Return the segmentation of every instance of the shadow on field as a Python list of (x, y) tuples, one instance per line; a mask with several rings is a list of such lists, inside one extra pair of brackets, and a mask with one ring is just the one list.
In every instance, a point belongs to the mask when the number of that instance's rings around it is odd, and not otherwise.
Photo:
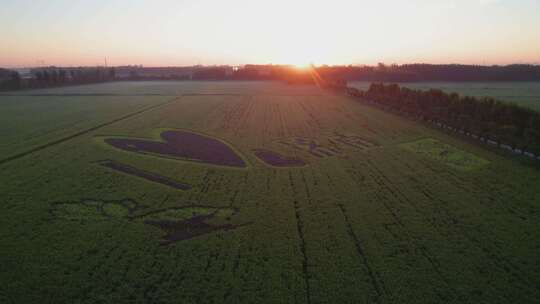
[(151, 172), (140, 169), (112, 160), (104, 160), (96, 162), (101, 166), (112, 170), (118, 172), (128, 175), (137, 177), (149, 181), (170, 187), (180, 190), (187, 190), (191, 189), (191, 185), (184, 183), (179, 182), (164, 176)]

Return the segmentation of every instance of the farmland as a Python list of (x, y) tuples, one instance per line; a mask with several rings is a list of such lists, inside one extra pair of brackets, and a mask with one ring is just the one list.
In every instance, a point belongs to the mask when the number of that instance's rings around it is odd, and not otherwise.
[[(408, 83), (400, 83), (400, 86), (418, 90), (440, 89), (447, 93), (457, 93), (464, 96), (483, 97), (491, 97), (502, 101), (511, 102), (532, 108), (536, 110), (540, 110), (540, 83), (536, 82), (410, 82)], [(364, 90), (368, 90), (370, 82), (359, 82), (352, 82), (351, 86)]]
[(243, 303), (535, 303), (540, 296), (540, 171), (517, 161), (343, 96), (323, 92), (313, 86), (291, 86), (273, 82), (125, 82), (21, 92), (0, 96), (0, 190), (0, 303)]

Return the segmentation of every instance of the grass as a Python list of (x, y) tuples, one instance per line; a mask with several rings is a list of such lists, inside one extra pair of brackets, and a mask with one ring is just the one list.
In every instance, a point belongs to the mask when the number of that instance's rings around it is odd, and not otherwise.
[(472, 170), (486, 166), (489, 162), (471, 153), (466, 152), (432, 138), (428, 138), (400, 145), (407, 150), (433, 160), (441, 162), (449, 166), (459, 170)]
[(105, 220), (107, 213), (100, 210), (97, 204), (95, 206), (91, 200), (89, 203), (84, 202), (78, 203), (60, 203), (56, 204), (51, 208), (51, 212), (55, 218), (60, 218), (60, 219), (80, 221), (91, 220), (89, 221), (98, 220)]
[[(403, 87), (420, 90), (440, 89), (448, 93), (457, 93), (464, 96), (485, 97), (491, 97), (502, 101), (511, 102), (532, 108), (536, 110), (540, 110), (540, 84), (537, 82), (408, 82), (406, 83), (398, 83)], [(359, 89), (366, 90), (369, 88), (370, 82), (352, 82), (351, 85)]]
[(63, 137), (68, 136), (100, 124), (109, 122), (121, 116), (167, 101), (166, 97), (105, 97), (83, 96), (0, 96), (0, 119), (2, 123), (0, 134), (2, 140), (0, 144), (0, 160), (31, 149)]
[(136, 207), (133, 202), (128, 200), (110, 201), (103, 201), (92, 199), (84, 199), (79, 201), (65, 202), (56, 202), (51, 204), (50, 213), (54, 219), (72, 220), (79, 221), (105, 220), (110, 219), (119, 219), (126, 218), (131, 215), (132, 211)]
[[(170, 102), (100, 127), (7, 162), (0, 164), (0, 258), (0, 299), (6, 303), (54, 302), (59, 303), (242, 303), (510, 303), (534, 303), (539, 297), (540, 173), (533, 168), (449, 136), (344, 97), (320, 93), (317, 88), (258, 83), (169, 83), (165, 84), (129, 83), (94, 85), (91, 90), (119, 90), (175, 92), (179, 97), (133, 96), (141, 106)], [(243, 156), (250, 166), (241, 170), (143, 155), (104, 147), (99, 136), (152, 138), (160, 128), (191, 130), (223, 140)], [(102, 160), (109, 160), (190, 184), (193, 188), (181, 191), (99, 166)], [(306, 167), (273, 168), (259, 161), (252, 151), (262, 149), (305, 160)], [(126, 97), (84, 96), (97, 102), (93, 115), (115, 119), (135, 110), (121, 107), (109, 114), (108, 101)], [(23, 96), (29, 112), (39, 99), (54, 104), (69, 97), (44, 99), (38, 96)], [(57, 123), (54, 110), (35, 118), (37, 124)], [(52, 134), (41, 142), (50, 142), (76, 130), (67, 129), (66, 133)], [(58, 89), (54, 92), (88, 90), (90, 86)], [(212, 92), (217, 95), (180, 95), (188, 91)], [(103, 120), (88, 121), (86, 127), (98, 126)], [(72, 113), (73, 120), (84, 120), (85, 115)], [(25, 149), (25, 140), (20, 140), (17, 149)], [(11, 132), (2, 139), (14, 141)], [(447, 158), (436, 158), (445, 149)], [(28, 116), (27, 128), (34, 128)], [(14, 98), (3, 96), (0, 102)], [(10, 123), (0, 119), (0, 126)]]

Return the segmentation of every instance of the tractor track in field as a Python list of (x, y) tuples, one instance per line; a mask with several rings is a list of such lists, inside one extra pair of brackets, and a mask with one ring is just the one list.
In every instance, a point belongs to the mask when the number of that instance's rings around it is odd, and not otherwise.
[(379, 281), (377, 278), (376, 272), (374, 271), (369, 262), (366, 255), (361, 243), (353, 229), (348, 216), (345, 208), (343, 204), (337, 204), (337, 205), (341, 212), (347, 228), (347, 232), (353, 241), (357, 252), (362, 261), (362, 263), (365, 267), (368, 273), (368, 275), (377, 295), (376, 300), (375, 298), (376, 303), (381, 303), (381, 299), (386, 293), (384, 283)]
[[(435, 275), (442, 283), (446, 285), (453, 298), (458, 298), (459, 294), (455, 289), (451, 287), (449, 280), (443, 274), (439, 266), (441, 264), (430, 252), (426, 247), (413, 241), (412, 233), (405, 225), (402, 221), (399, 209), (393, 208), (388, 202), (388, 198), (392, 198), (403, 204), (408, 205), (416, 212), (420, 211), (418, 206), (417, 206), (401, 192), (388, 185), (388, 183), (392, 184), (392, 182), (375, 164), (368, 160), (366, 163), (368, 174), (375, 183), (375, 185), (379, 190), (373, 193), (375, 200), (381, 203), (381, 204), (393, 220), (392, 225), (397, 225), (401, 231), (405, 234), (405, 238), (409, 244), (423, 256), (431, 269), (433, 270)], [(361, 188), (362, 180), (358, 180), (358, 176), (351, 175), (354, 182)], [(348, 226), (344, 205), (339, 206), (345, 218), (345, 222)], [(401, 238), (396, 235), (385, 225), (385, 229), (394, 237)], [(348, 234), (353, 233), (351, 236), (354, 241), (354, 231), (351, 226)], [(442, 294), (436, 293), (442, 302), (445, 300)], [(385, 290), (383, 281), (381, 279), (382, 290)], [(348, 172), (350, 174), (355, 172)], [(373, 274), (376, 275), (375, 271)]]
[[(344, 222), (347, 234), (350, 238), (353, 244), (360, 261), (360, 265), (362, 265), (367, 273), (370, 282), (373, 287), (374, 295), (373, 303), (383, 303), (385, 298), (388, 298), (389, 294), (384, 281), (380, 276), (380, 275), (369, 261), (366, 253), (362, 245), (362, 241), (360, 240), (355, 232), (350, 220), (347, 209), (344, 204), (340, 203), (333, 204), (339, 209)], [(327, 173), (327, 182), (329, 186), (335, 189), (336, 183), (332, 177)], [(305, 176), (302, 174), (303, 180), (305, 184)], [(317, 184), (314, 174), (313, 176), (316, 183)]]
[[(452, 225), (457, 234), (461, 235), (470, 243), (477, 247), (492, 264), (501, 271), (509, 275), (515, 280), (520, 282), (523, 286), (527, 286), (536, 292), (540, 291), (540, 285), (535, 282), (534, 278), (526, 275), (522, 268), (517, 265), (514, 261), (502, 252), (500, 246), (496, 245), (496, 240), (492, 239), (488, 236), (483, 236), (484, 243), (476, 236), (472, 234), (468, 230), (464, 229), (459, 225)], [(469, 193), (480, 192), (482, 185), (465, 180), (451, 171), (446, 172), (444, 182), (450, 186), (459, 189), (464, 192)], [(416, 189), (433, 203), (437, 202), (439, 211), (447, 217), (454, 224), (458, 222), (457, 218), (452, 213), (448, 207), (451, 202), (431, 194), (430, 190), (427, 186), (423, 186)], [(484, 204), (481, 197), (475, 196), (478, 202), (486, 208), (499, 208), (517, 217), (523, 216), (520, 212), (516, 211), (505, 205), (501, 206), (497, 199), (492, 199), (489, 206)], [(426, 165), (426, 167), (431, 173), (435, 175), (440, 173), (431, 165)], [(495, 195), (503, 198), (502, 201), (509, 198), (504, 198), (504, 194), (499, 192)], [(498, 189), (494, 188), (489, 191), (493, 193)]]
[(303, 222), (300, 216), (300, 208), (298, 202), (296, 198), (296, 193), (293, 178), (291, 173), (289, 171), (289, 181), (291, 188), (293, 192), (293, 205), (296, 222), (297, 230), (299, 238), (299, 247), (303, 257), (302, 262), (303, 275), (306, 288), (306, 303), (311, 304), (311, 289), (309, 281), (309, 275), (308, 266), (309, 262), (307, 254), (306, 244), (304, 234), (304, 229)]
[[(406, 206), (410, 206), (417, 214), (421, 214), (428, 221), (430, 226), (438, 233), (442, 235), (442, 232), (440, 228), (434, 220), (430, 220), (428, 215), (411, 199), (397, 187), (393, 186), (395, 184), (383, 171), (370, 161), (366, 163), (371, 167), (372, 177), (379, 185), (380, 189), (384, 189), (387, 196), (392, 198), (396, 201)], [(383, 204), (388, 211), (392, 214), (397, 223), (406, 233), (409, 243), (420, 252), (436, 275), (448, 288), (455, 298), (459, 298), (459, 292), (454, 288), (452, 286), (450, 281), (441, 269), (441, 263), (426, 246), (414, 242), (410, 242), (412, 233), (409, 229), (408, 230), (400, 219), (399, 209), (395, 209), (385, 202)], [(451, 216), (448, 213), (447, 216)], [(453, 217), (448, 218), (453, 219)]]
[[(500, 252), (500, 248), (496, 244), (495, 240), (491, 239), (487, 236), (483, 236), (484, 242), (483, 242), (476, 236), (467, 231), (460, 226), (455, 226), (459, 234), (464, 236), (466, 240), (475, 246), (490, 260), (494, 267), (511, 276), (515, 280), (520, 282), (524, 286), (535, 291), (536, 292), (540, 291), (540, 286), (534, 279), (524, 273), (522, 267), (520, 267), (507, 256)], [(429, 193), (427, 189), (418, 189), (433, 202), (438, 202), (441, 206), (445, 206), (449, 205), (449, 202), (433, 195)], [(441, 211), (445, 213), (447, 217), (451, 218), (451, 211), (442, 207)]]
[(303, 269), (303, 274), (306, 287), (306, 296), (307, 304), (311, 304), (311, 290), (309, 281), (308, 264), (308, 259), (306, 251), (306, 245), (304, 235), (304, 229), (302, 220), (300, 217), (298, 202), (297, 200), (294, 200), (294, 209), (297, 226), (298, 233), (300, 240), (300, 248), (302, 253), (303, 259), (302, 267)]
[[(500, 253), (500, 250), (493, 240), (490, 240), (489, 237), (484, 237), (484, 243), (478, 237), (471, 234), (460, 226), (456, 226), (457, 231), (469, 242), (478, 248), (490, 262), (493, 266), (493, 267), (510, 276), (515, 280), (520, 282), (525, 287), (529, 293), (533, 290), (536, 292), (540, 291), (540, 286), (534, 279), (526, 275), (523, 270), (507, 257), (503, 254)], [(438, 202), (443, 206), (448, 205), (448, 202), (442, 199), (436, 197), (430, 194), (425, 190), (420, 191), (434, 202)], [(442, 211), (450, 217), (450, 211), (445, 209)], [(487, 244), (491, 244), (491, 246), (485, 245)]]
[(181, 99), (185, 95), (177, 96), (177, 97), (162, 103), (155, 105), (133, 112), (112, 120), (87, 129), (78, 132), (36, 147), (31, 149), (8, 157), (0, 160), (0, 166), (7, 163), (24, 157), (34, 153), (65, 142), (97, 130), (104, 127), (114, 124), (119, 122), (142, 114), (160, 107), (168, 105)]
[[(388, 296), (388, 292), (384, 281), (377, 272), (368, 261), (367, 256), (363, 248), (360, 240), (354, 230), (349, 218), (346, 207), (341, 203), (336, 203), (335, 205), (340, 211), (344, 221), (347, 231), (347, 233), (353, 242), (356, 250), (356, 252), (360, 259), (362, 264), (365, 268), (370, 279), (372, 285), (376, 294), (375, 302), (378, 303), (384, 302), (380, 299)], [(336, 184), (332, 177), (328, 173), (327, 175), (328, 183), (332, 188), (336, 188)]]
[[(495, 241), (486, 236), (483, 242), (477, 237), (459, 225), (451, 225), (453, 233), (463, 236), (469, 243), (480, 251), (493, 267), (508, 275), (514, 280), (519, 282), (525, 287), (524, 292), (532, 293), (540, 291), (540, 286), (530, 276), (524, 275), (522, 269), (514, 262), (506, 256), (502, 254), (495, 244)], [(449, 202), (433, 195), (426, 186), (416, 189), (433, 203), (437, 202), (438, 210), (451, 222), (455, 223), (458, 221), (448, 208)], [(429, 262), (439, 277), (450, 287), (450, 283), (440, 267), (441, 263), (434, 257), (426, 247), (421, 245), (417, 247), (421, 253)], [(394, 195), (397, 194), (403, 198), (405, 203), (413, 204), (412, 200), (408, 199), (405, 195), (396, 189), (392, 189), (393, 183), (372, 163), (373, 170), (382, 178), (381, 187), (395, 193), (393, 194), (396, 199), (401, 199)], [(460, 179), (457, 175), (451, 173), (445, 176), (448, 178), (445, 182), (463, 191), (468, 191), (475, 190), (478, 186), (473, 184), (468, 188), (462, 188), (467, 183)], [(427, 218), (427, 213), (418, 207), (412, 206), (417, 212)], [(435, 222), (431, 222), (433, 228), (440, 233), (442, 232), (440, 228)], [(451, 288), (454, 294), (459, 294), (455, 288)], [(427, 167), (431, 170), (434, 168)]]

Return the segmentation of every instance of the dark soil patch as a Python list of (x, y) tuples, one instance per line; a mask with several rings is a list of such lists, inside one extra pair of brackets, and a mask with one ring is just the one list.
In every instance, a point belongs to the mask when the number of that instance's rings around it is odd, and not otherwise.
[(217, 139), (186, 131), (176, 130), (169, 130), (161, 133), (161, 137), (164, 142), (141, 139), (117, 138), (106, 138), (105, 142), (119, 149), (132, 152), (147, 154), (169, 158), (178, 158), (186, 160), (216, 165), (236, 167), (246, 167), (244, 160), (232, 150), (229, 146)]
[(206, 207), (204, 206), (190, 206), (186, 207), (173, 208), (158, 210), (138, 216), (133, 219), (141, 220), (146, 224), (159, 228), (165, 233), (161, 243), (163, 245), (168, 245), (175, 242), (186, 240), (218, 231), (225, 231), (232, 230), (248, 224), (235, 225), (230, 223), (231, 217), (238, 213), (238, 209), (232, 208)]
[(149, 181), (157, 183), (171, 187), (176, 189), (185, 190), (191, 189), (190, 185), (178, 182), (172, 179), (150, 172), (146, 171), (124, 164), (115, 161), (109, 160), (105, 160), (98, 163), (102, 166), (126, 174), (139, 177)]
[(145, 223), (159, 228), (166, 233), (163, 237), (162, 245), (168, 245), (175, 242), (186, 240), (207, 234), (217, 231), (228, 231), (244, 225), (223, 224), (219, 225), (208, 224), (206, 221), (214, 217), (214, 213), (209, 215), (196, 216), (183, 221), (173, 221), (167, 220), (159, 221), (151, 220), (145, 221)]
[(282, 167), (299, 167), (307, 165), (303, 160), (297, 158), (287, 157), (273, 151), (261, 149), (254, 150), (254, 154), (265, 163), (271, 166)]
[(147, 212), (141, 214), (140, 212), (147, 208), (132, 200), (127, 199), (115, 201), (107, 201), (91, 199), (84, 199), (79, 201), (61, 202), (52, 203), (49, 211), (52, 218), (79, 222), (83, 224), (91, 222), (116, 220), (149, 225), (161, 229), (164, 233), (161, 245), (167, 245), (179, 241), (186, 240), (218, 231), (229, 231), (250, 223), (246, 223), (239, 225), (230, 223), (232, 217), (238, 213), (238, 209), (206, 206), (198, 206), (194, 205), (182, 207), (174, 207)]

